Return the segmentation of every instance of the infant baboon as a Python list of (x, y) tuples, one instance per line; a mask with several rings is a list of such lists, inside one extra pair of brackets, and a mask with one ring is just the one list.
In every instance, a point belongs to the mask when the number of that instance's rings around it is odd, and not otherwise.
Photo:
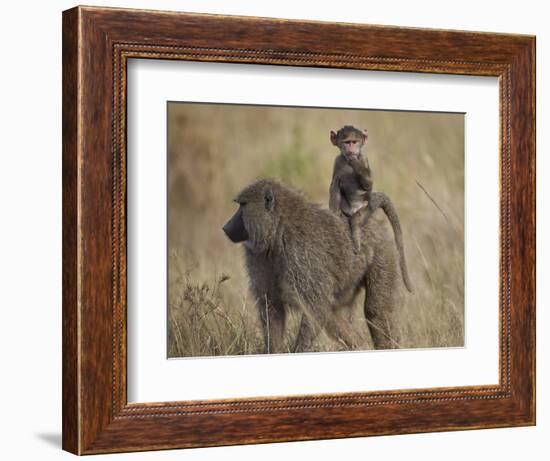
[(343, 213), (348, 218), (351, 234), (356, 252), (360, 251), (360, 219), (362, 215), (361, 211), (368, 207), (371, 198), (373, 181), (368, 159), (360, 152), (368, 137), (366, 130), (361, 131), (352, 126), (347, 125), (336, 132), (330, 131), (330, 142), (339, 149), (339, 154), (335, 161), (332, 180), (330, 187), (329, 207), (334, 211)]
[(409, 278), (404, 252), (402, 232), (398, 215), (392, 202), (387, 195), (381, 192), (374, 192), (372, 174), (366, 154), (362, 154), (362, 149), (368, 138), (367, 130), (362, 131), (350, 125), (346, 125), (336, 132), (330, 131), (330, 142), (339, 149), (339, 154), (335, 160), (329, 194), (329, 205), (330, 209), (345, 216), (348, 220), (355, 253), (359, 253), (361, 246), (361, 227), (365, 225), (374, 211), (379, 208), (383, 209), (392, 226), (398, 252), (403, 281), (408, 290), (412, 293), (412, 285)]
[[(375, 348), (393, 348), (400, 343), (392, 319), (395, 306), (397, 272), (395, 251), (385, 228), (378, 219), (372, 219), (361, 229), (362, 235), (370, 244), (362, 246), (360, 254), (354, 254), (352, 242), (345, 222), (337, 214), (306, 201), (301, 194), (273, 180), (260, 180), (243, 189), (235, 198), (240, 207), (222, 229), (232, 242), (244, 244), (247, 272), (264, 330), (265, 352), (270, 353), (310, 350), (311, 344), (322, 328), (331, 336), (351, 349), (357, 346), (347, 318), (356, 297), (363, 287), (366, 292), (364, 310)], [(302, 313), (300, 328), (293, 346), (286, 349), (283, 339), (287, 314), (293, 308)]]

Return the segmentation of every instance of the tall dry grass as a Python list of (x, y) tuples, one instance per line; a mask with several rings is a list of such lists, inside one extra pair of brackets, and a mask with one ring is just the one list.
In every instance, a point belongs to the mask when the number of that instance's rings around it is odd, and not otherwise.
[[(241, 249), (226, 238), (220, 228), (236, 209), (232, 199), (241, 188), (259, 177), (276, 177), (288, 184), (302, 189), (311, 201), (327, 204), (333, 162), (337, 151), (329, 143), (329, 131), (349, 123), (369, 130), (368, 154), (374, 177), (374, 189), (386, 192), (393, 200), (401, 217), (408, 263), (415, 290), (414, 294), (402, 294), (397, 321), (403, 348), (462, 346), (464, 339), (464, 117), (459, 114), (447, 114), (354, 110), (314, 109), (171, 103), (168, 110), (168, 205), (169, 209), (168, 240), (169, 357), (252, 354), (262, 352), (263, 342), (261, 327), (248, 287)], [(351, 318), (363, 350), (371, 347), (359, 301)], [(315, 347), (318, 351), (342, 350), (342, 344), (323, 335), (318, 338)], [(296, 327), (296, 319), (291, 317), (287, 340), (290, 345)]]

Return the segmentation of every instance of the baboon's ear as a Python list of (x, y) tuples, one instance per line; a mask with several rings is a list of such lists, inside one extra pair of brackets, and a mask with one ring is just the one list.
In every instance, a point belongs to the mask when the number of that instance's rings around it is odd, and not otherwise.
[(368, 133), (367, 129), (363, 129), (362, 132), (362, 133), (364, 136), (364, 141), (362, 142), (366, 142), (368, 138)]
[(271, 211), (273, 211), (275, 203), (275, 198), (273, 192), (271, 188), (269, 188), (265, 190), (264, 195), (264, 202), (266, 210)]
[(337, 133), (336, 132), (331, 130), (330, 133), (330, 138), (331, 142), (334, 146), (338, 146), (338, 140)]

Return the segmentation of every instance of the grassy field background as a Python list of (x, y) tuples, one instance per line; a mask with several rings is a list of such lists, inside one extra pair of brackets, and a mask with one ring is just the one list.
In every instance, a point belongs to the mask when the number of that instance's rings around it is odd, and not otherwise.
[[(179, 103), (168, 103), (168, 356), (174, 357), (256, 354), (263, 351), (261, 327), (248, 287), (241, 245), (231, 244), (222, 231), (222, 226), (237, 208), (232, 199), (245, 185), (260, 177), (274, 177), (303, 190), (310, 200), (328, 206), (328, 192), (336, 150), (329, 142), (329, 132), (347, 124), (369, 129), (369, 138), (366, 150), (373, 173), (375, 190), (385, 191), (393, 200), (401, 218), (409, 270), (415, 289), (414, 294), (408, 294), (403, 287), (399, 311), (401, 348), (462, 346), (464, 342), (464, 116), (460, 114), (293, 108)], [(372, 348), (362, 311), (362, 295), (353, 313), (353, 324), (363, 350)], [(341, 344), (322, 335), (316, 340), (316, 351), (342, 351)], [(291, 344), (296, 328), (296, 318), (290, 318), (287, 342)]]

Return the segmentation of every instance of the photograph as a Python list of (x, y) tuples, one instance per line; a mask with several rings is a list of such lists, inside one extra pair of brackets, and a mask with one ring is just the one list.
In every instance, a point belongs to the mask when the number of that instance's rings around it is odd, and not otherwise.
[(465, 113), (448, 112), (395, 111), (373, 108), (300, 107), (167, 101), (167, 290), (167, 356), (173, 358), (464, 347), (465, 343), (465, 250), (464, 227), (465, 205)]

